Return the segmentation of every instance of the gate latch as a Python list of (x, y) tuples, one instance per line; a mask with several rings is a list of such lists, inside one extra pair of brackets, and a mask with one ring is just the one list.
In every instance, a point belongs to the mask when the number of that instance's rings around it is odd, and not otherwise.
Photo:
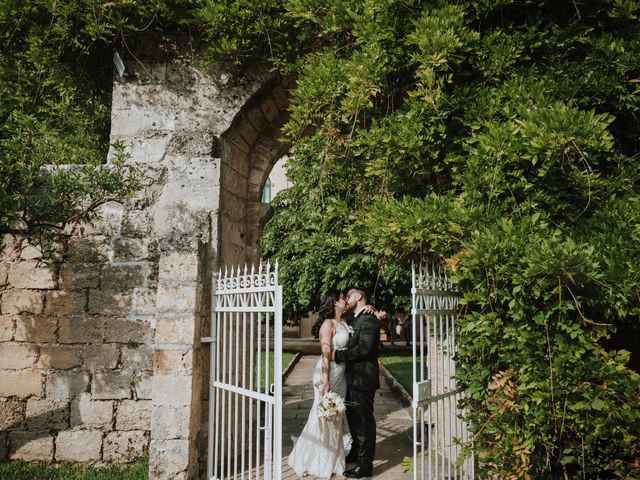
[(417, 382), (413, 384), (413, 404), (414, 408), (424, 407), (428, 402), (431, 397), (431, 380), (426, 380), (421, 382)]

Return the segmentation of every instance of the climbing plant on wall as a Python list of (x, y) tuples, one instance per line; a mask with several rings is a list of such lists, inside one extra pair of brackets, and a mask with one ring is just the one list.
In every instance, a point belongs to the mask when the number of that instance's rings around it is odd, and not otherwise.
[[(58, 230), (63, 223), (91, 220), (97, 206), (109, 200), (120, 200), (132, 194), (138, 186), (138, 176), (125, 166), (126, 150), (123, 144), (115, 145), (112, 166), (104, 166), (109, 145), (109, 131), (113, 56), (116, 48), (124, 52), (137, 33), (174, 28), (186, 13), (181, 2), (131, 1), (96, 2), (91, 0), (29, 1), (0, 0), (0, 233), (28, 230), (33, 233), (49, 229)], [(82, 165), (75, 168), (42, 167), (57, 165)]]
[(377, 303), (396, 308), (407, 307), (410, 262), (429, 254), (441, 254), (464, 293), (457, 375), (469, 394), (465, 401), (482, 475), (506, 478), (640, 478), (640, 384), (637, 340), (640, 309), (639, 107), (640, 91), (640, 5), (634, 0), (555, 1), (531, 0), (420, 1), (366, 0), (205, 1), (193, 2), (0, 2), (0, 119), (0, 148), (2, 192), (0, 202), (3, 226), (22, 207), (20, 191), (31, 191), (41, 164), (102, 162), (107, 147), (108, 99), (109, 67), (114, 45), (152, 28), (201, 36), (203, 59), (242, 69), (261, 63), (275, 71), (298, 74), (285, 133), (294, 141), (288, 172), (294, 186), (279, 196), (262, 240), (263, 254), (280, 260), (287, 310), (292, 316), (313, 306), (323, 289), (358, 284), (375, 291)]
[[(269, 54), (273, 65), (299, 71), (286, 132), (296, 142), (288, 164), (293, 187), (279, 197), (262, 241), (263, 253), (281, 259), (290, 313), (304, 312), (328, 286), (366, 283), (382, 303), (403, 303), (410, 262), (430, 253), (443, 255), (453, 276), (464, 291), (458, 376), (468, 390), (466, 401), (482, 475), (506, 478), (639, 478), (640, 437), (638, 360), (622, 347), (637, 348), (640, 302), (639, 141), (640, 57), (639, 4), (633, 1), (558, 2), (528, 1), (421, 2), (292, 0), (279, 4), (269, 38), (277, 37), (279, 28), (303, 30), (297, 57), (288, 47)], [(236, 27), (210, 23), (211, 39), (236, 35)], [(259, 2), (229, 2), (250, 17), (260, 18)], [(265, 36), (264, 29), (243, 26), (241, 30), (258, 43)], [(241, 55), (248, 59), (255, 50), (248, 47)]]

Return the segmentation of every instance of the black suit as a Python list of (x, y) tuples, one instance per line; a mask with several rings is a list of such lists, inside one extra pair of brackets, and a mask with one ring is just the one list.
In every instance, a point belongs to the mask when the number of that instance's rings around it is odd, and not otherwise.
[(347, 405), (346, 415), (353, 441), (352, 450), (358, 453), (358, 465), (365, 470), (371, 470), (375, 453), (376, 431), (376, 424), (373, 412), (373, 408), (375, 392), (380, 386), (378, 361), (379, 345), (379, 324), (375, 317), (362, 312), (351, 321), (353, 332), (350, 336), (347, 349), (335, 352), (335, 361), (339, 363), (346, 362), (347, 401), (356, 405)]

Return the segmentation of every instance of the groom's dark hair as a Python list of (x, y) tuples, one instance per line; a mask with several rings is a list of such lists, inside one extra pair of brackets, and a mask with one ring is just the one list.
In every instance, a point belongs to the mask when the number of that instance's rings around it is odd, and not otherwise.
[(355, 291), (359, 293), (364, 301), (367, 302), (368, 298), (368, 295), (366, 291), (362, 288), (358, 286), (354, 286), (356, 287), (351, 287), (349, 290)]

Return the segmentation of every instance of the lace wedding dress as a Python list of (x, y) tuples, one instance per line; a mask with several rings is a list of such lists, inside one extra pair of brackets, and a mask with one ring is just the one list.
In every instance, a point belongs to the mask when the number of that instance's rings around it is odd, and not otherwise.
[[(319, 388), (314, 386), (314, 400), (305, 426), (302, 432), (295, 442), (294, 447), (288, 459), (288, 463), (298, 476), (303, 476), (307, 474), (323, 478), (329, 478), (333, 474), (341, 475), (345, 469), (345, 456), (351, 444), (351, 437), (343, 434), (343, 419), (333, 421), (318, 418), (317, 407), (320, 399)], [(330, 383), (332, 391), (345, 398), (347, 389), (345, 374), (345, 363), (338, 364), (330, 362)], [(333, 320), (335, 327), (335, 333), (332, 340), (333, 348), (340, 350), (346, 348), (349, 340), (349, 331), (346, 323)], [(322, 381), (322, 357), (316, 364), (312, 380), (314, 385)]]

